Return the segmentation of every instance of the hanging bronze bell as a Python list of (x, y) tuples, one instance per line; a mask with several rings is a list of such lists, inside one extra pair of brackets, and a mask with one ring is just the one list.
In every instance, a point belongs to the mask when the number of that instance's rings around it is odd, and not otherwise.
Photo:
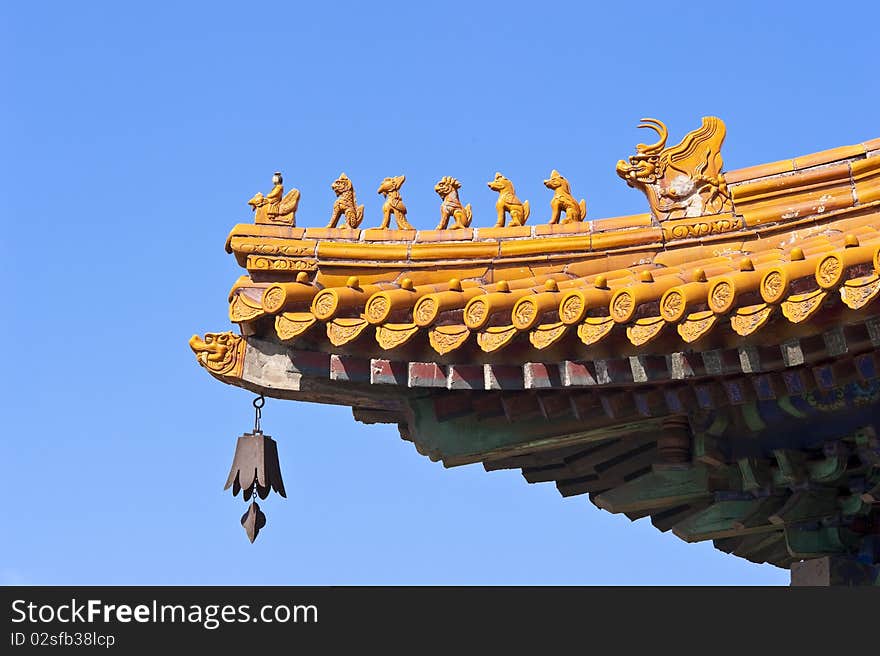
[(234, 497), (242, 490), (245, 501), (249, 500), (254, 491), (261, 499), (266, 499), (271, 489), (286, 498), (279, 462), (276, 442), (269, 436), (259, 432), (244, 434), (238, 438), (232, 465), (224, 490), (232, 488)]
[(232, 465), (224, 489), (232, 488), (234, 497), (242, 490), (245, 502), (254, 497), (248, 510), (241, 518), (241, 523), (249, 539), (253, 543), (260, 531), (266, 525), (266, 518), (256, 501), (256, 496), (264, 500), (272, 489), (286, 499), (286, 494), (281, 474), (276, 442), (261, 430), (261, 409), (266, 401), (262, 395), (254, 399), (255, 419), (253, 432), (244, 434), (238, 438)]

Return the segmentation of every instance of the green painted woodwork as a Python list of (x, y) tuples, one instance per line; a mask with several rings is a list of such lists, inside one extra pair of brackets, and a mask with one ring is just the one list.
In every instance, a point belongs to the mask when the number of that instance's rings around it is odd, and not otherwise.
[(871, 511), (872, 507), (871, 503), (866, 501), (861, 495), (857, 494), (840, 497), (838, 501), (841, 512), (846, 516), (866, 515)]
[(804, 452), (782, 449), (772, 451), (775, 457), (777, 462), (779, 473), (779, 479), (781, 483), (798, 485), (807, 479), (807, 473)]
[(771, 488), (773, 484), (772, 475), (768, 462), (760, 458), (748, 457), (750, 458), (741, 458), (736, 461), (742, 476), (742, 489), (746, 491), (753, 491)]
[(714, 468), (725, 466), (725, 459), (723, 454), (718, 446), (717, 441), (714, 437), (705, 433), (696, 433), (693, 438), (693, 456), (696, 461)]
[(767, 427), (760, 415), (756, 404), (753, 402), (743, 405), (741, 409), (744, 420), (749, 429), (755, 432), (761, 432)]
[(760, 504), (756, 506), (752, 512), (740, 520), (735, 520), (732, 525), (744, 534), (750, 533), (749, 529), (754, 529), (765, 527), (769, 530), (778, 530), (778, 526), (771, 523), (769, 517), (784, 505), (787, 498), (786, 496), (771, 496), (762, 498)]
[(789, 396), (785, 396), (778, 399), (777, 402), (778, 406), (786, 413), (798, 419), (803, 419), (808, 416), (799, 410), (793, 405)]
[(797, 491), (790, 496), (783, 506), (769, 517), (770, 522), (778, 525), (817, 520), (836, 514), (838, 510), (836, 489), (829, 489), (805, 490)]
[(666, 508), (690, 502), (710, 496), (709, 479), (706, 467), (699, 465), (685, 469), (659, 469), (598, 495), (593, 501), (599, 507), (614, 513), (636, 512), (646, 510)]
[(433, 399), (410, 399), (409, 404), (413, 415), (410, 425), (413, 437), (421, 452), (443, 461), (447, 467), (478, 462), (489, 456), (514, 455), (551, 447), (563, 447), (570, 444), (591, 442), (649, 432), (657, 434), (661, 428), (661, 419), (655, 418), (617, 424), (603, 414), (597, 414), (594, 421), (585, 421), (571, 417), (547, 421), (543, 416), (509, 422), (502, 417), (476, 421), (472, 415), (440, 421), (435, 417)]
[(711, 425), (706, 430), (709, 435), (718, 437), (724, 434), (729, 424), (729, 418), (727, 413), (718, 413), (715, 417)]
[(831, 455), (822, 460), (814, 462), (807, 463), (810, 480), (821, 483), (830, 483), (839, 479), (846, 471), (848, 458), (843, 455)]
[(750, 526), (745, 526), (749, 519), (760, 513), (762, 508), (767, 509), (768, 499), (754, 499), (752, 500), (732, 500), (716, 502), (704, 510), (688, 517), (674, 526), (671, 531), (680, 538), (688, 542), (695, 542), (777, 530), (779, 529), (767, 520), (765, 510), (763, 523)]
[(767, 533), (755, 534), (749, 534), (742, 537), (736, 536), (731, 538), (715, 540), (714, 543), (716, 547), (739, 557), (748, 558), (750, 554), (757, 553), (773, 548), (774, 545), (783, 539), (782, 529), (778, 529)]
[(817, 530), (800, 530), (796, 528), (786, 528), (785, 533), (786, 545), (792, 557), (800, 559), (814, 558), (826, 555), (844, 553), (848, 551), (844, 530), (836, 527), (824, 527)]

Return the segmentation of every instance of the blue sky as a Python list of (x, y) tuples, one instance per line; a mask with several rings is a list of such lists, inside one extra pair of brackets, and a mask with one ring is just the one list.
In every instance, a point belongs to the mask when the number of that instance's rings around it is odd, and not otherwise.
[(773, 3), (391, 3), (43, 3), (7, 3), (0, 24), (2, 157), (0, 271), (5, 282), (4, 369), (0, 384), (5, 521), (0, 544), (0, 584), (294, 584), (439, 583), (786, 584), (788, 572), (741, 560), (597, 509), (582, 497), (562, 499), (551, 484), (529, 485), (514, 471), (486, 473), (479, 465), (447, 470), (421, 456), (390, 427), (357, 425), (346, 408), (267, 401), (263, 428), (278, 439), (288, 498), (267, 500), (268, 525), (252, 546), (237, 522), (246, 505), (222, 491), (237, 436), (252, 425), (251, 394), (216, 382), (197, 366), (186, 341), (192, 333), (228, 329), (226, 293), (241, 272), (222, 247), (230, 226), (251, 219), (246, 199), (269, 188), (274, 169), (302, 191), (299, 225), (324, 225), (333, 202), (330, 182), (343, 170), (355, 182), (369, 225), (378, 224), (382, 199), (373, 192), (382, 177), (404, 173), (409, 218), (418, 228), (434, 227), (438, 210), (432, 184), (444, 174), (459, 177), (478, 226), (493, 223), (494, 197), (484, 184), (499, 170), (512, 179), (539, 221), (551, 197), (541, 182), (554, 167), (566, 175), (594, 218), (646, 211), (644, 198), (615, 177), (614, 164), (646, 137), (634, 128), (643, 115), (667, 121), (673, 143), (712, 113), (726, 120), (725, 166), (728, 170), (879, 137), (872, 27), (880, 17), (877, 3)]

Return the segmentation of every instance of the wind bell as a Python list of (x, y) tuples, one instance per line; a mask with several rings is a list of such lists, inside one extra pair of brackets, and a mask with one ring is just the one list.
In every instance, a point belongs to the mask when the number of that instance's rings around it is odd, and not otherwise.
[(255, 409), (255, 419), (253, 432), (244, 434), (238, 438), (232, 466), (224, 490), (232, 488), (234, 497), (242, 490), (245, 502), (254, 497), (246, 513), (241, 518), (241, 523), (245, 530), (252, 544), (266, 523), (266, 518), (256, 501), (256, 496), (264, 500), (272, 489), (286, 499), (279, 461), (276, 442), (269, 435), (264, 435), (261, 429), (261, 410), (265, 403), (265, 396), (261, 395), (252, 401)]

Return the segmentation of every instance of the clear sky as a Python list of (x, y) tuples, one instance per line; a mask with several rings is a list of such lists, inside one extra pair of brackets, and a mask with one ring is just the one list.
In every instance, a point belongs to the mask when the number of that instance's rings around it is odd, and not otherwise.
[(186, 341), (195, 332), (228, 330), (226, 294), (241, 271), (222, 246), (232, 224), (252, 220), (247, 198), (270, 189), (273, 170), (302, 191), (299, 225), (324, 225), (334, 198), (329, 183), (343, 170), (355, 182), (369, 225), (378, 224), (382, 199), (373, 192), (383, 176), (407, 174), (404, 196), (416, 227), (435, 226), (438, 200), (431, 187), (443, 174), (459, 177), (478, 226), (493, 223), (494, 197), (484, 183), (500, 170), (513, 180), (539, 222), (551, 197), (541, 182), (554, 167), (566, 175), (594, 218), (646, 211), (646, 200), (616, 177), (613, 165), (649, 136), (634, 128), (643, 115), (667, 121), (673, 143), (711, 114), (727, 121), (726, 170), (879, 137), (876, 38), (878, 3), (667, 2), (441, 3), (212, 3), (5, 3), (0, 21), (2, 166), (0, 269), (4, 283), (3, 373), (0, 377), (0, 443), (5, 517), (0, 534), (0, 584), (280, 584), (453, 583), (786, 584), (789, 573), (716, 552), (709, 543), (688, 545), (650, 525), (600, 511), (582, 497), (562, 499), (552, 484), (528, 485), (517, 471), (486, 472), (478, 465), (449, 469), (420, 456), (392, 427), (355, 424), (350, 409), (267, 400), (263, 428), (278, 440), (288, 499), (267, 499), (268, 526), (251, 546), (238, 522), (246, 504), (222, 490), (237, 436), (252, 426), (251, 393), (218, 383), (198, 367)]

